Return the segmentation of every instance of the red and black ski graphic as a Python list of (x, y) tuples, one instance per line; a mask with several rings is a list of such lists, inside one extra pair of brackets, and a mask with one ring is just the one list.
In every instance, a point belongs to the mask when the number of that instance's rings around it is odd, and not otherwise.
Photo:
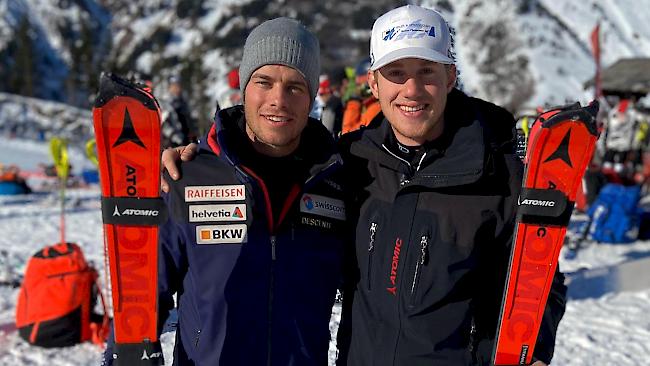
[(581, 180), (593, 154), (598, 135), (595, 116), (599, 105), (595, 102), (584, 108), (577, 104), (548, 111), (539, 116), (532, 129), (526, 154), (526, 170), (519, 200), (518, 214), (507, 282), (505, 289), (494, 354), (494, 365), (525, 365), (531, 363), (535, 345), (553, 278), (557, 267), (558, 259)]
[(127, 81), (111, 74), (104, 74), (101, 79), (99, 92), (94, 105), (93, 116), (102, 192), (102, 208), (106, 247), (109, 260), (114, 318), (115, 347), (113, 357), (115, 365), (162, 364), (162, 356), (157, 338), (157, 280), (158, 226), (165, 218), (164, 204), (160, 198), (160, 112), (158, 103), (150, 92), (144, 86)]

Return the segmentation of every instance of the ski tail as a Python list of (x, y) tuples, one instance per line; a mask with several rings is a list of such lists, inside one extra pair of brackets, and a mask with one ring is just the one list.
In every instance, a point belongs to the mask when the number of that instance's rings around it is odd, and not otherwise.
[(578, 104), (557, 108), (540, 115), (531, 130), (525, 161), (526, 167), (522, 188), (518, 201), (518, 214), (507, 279), (498, 327), (493, 360), (495, 365), (522, 365), (531, 363), (536, 342), (550, 289), (557, 266), (559, 254), (574, 205), (578, 187), (593, 154), (598, 136), (596, 121), (598, 102), (593, 102), (588, 106), (582, 107)]
[(145, 86), (130, 82), (111, 74), (102, 74), (99, 92), (94, 105), (93, 116), (102, 195), (102, 208), (106, 251), (108, 255), (114, 317), (114, 328), (116, 345), (113, 357), (116, 365), (155, 364), (162, 361), (158, 339), (157, 267), (158, 245), (158, 225), (164, 222), (166, 212), (160, 196), (160, 111), (158, 103)]

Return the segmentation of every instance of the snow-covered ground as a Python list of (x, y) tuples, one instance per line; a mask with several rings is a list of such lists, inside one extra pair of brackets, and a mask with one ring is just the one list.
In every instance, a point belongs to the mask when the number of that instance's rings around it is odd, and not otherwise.
[[(608, 281), (616, 272), (611, 269), (626, 268), (626, 264), (650, 260), (650, 242), (639, 241), (625, 245), (603, 244), (588, 244), (573, 260), (566, 259), (563, 252), (560, 266), (567, 276), (569, 295), (566, 314), (560, 325), (553, 365), (641, 365), (647, 363), (647, 356), (650, 352), (650, 282), (650, 264), (639, 271), (633, 287), (626, 283), (612, 287)], [(59, 238), (59, 221), (60, 209), (55, 193), (37, 193), (23, 196), (0, 196), (0, 251), (7, 251), (11, 271), (20, 275), (24, 270), (25, 260), (44, 245), (54, 244)], [(99, 365), (102, 349), (89, 343), (63, 349), (43, 349), (30, 346), (19, 337), (13, 325), (18, 290), (0, 285), (0, 365), (48, 365), (57, 366), (80, 365)], [(82, 246), (87, 258), (103, 269), (103, 239), (99, 201), (100, 193), (97, 185), (86, 188), (72, 189), (67, 191), (66, 227), (66, 239)], [(46, 145), (0, 138), (0, 163), (7, 164), (15, 163), (27, 170), (35, 169), (39, 163), (49, 163)], [(169, 332), (162, 336), (165, 357), (170, 364), (174, 333)], [(72, 151), (72, 163), (80, 167), (86, 164), (81, 153)], [(338, 309), (334, 308), (331, 326), (334, 334), (338, 323)], [(8, 270), (0, 262), (0, 277)]]

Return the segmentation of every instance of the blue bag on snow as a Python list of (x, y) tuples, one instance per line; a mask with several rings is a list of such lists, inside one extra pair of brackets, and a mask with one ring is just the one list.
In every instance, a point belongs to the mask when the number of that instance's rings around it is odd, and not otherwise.
[(617, 243), (628, 243), (637, 240), (640, 221), (640, 212), (637, 205), (640, 198), (641, 186), (626, 186), (611, 183), (604, 186), (588, 211), (591, 223), (589, 231), (591, 239), (598, 242)]

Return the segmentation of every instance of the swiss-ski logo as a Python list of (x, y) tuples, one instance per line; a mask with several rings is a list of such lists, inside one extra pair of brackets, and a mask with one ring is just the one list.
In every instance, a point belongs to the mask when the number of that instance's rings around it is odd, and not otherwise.
[(159, 214), (159, 210), (141, 209), (134, 209), (128, 208), (124, 210), (121, 213), (117, 205), (115, 205), (114, 211), (112, 216), (158, 216)]
[(124, 119), (122, 129), (120, 135), (113, 145), (114, 148), (122, 144), (130, 141), (141, 147), (146, 149), (145, 145), (138, 136), (136, 132), (129, 112), (127, 108), (125, 107)]

